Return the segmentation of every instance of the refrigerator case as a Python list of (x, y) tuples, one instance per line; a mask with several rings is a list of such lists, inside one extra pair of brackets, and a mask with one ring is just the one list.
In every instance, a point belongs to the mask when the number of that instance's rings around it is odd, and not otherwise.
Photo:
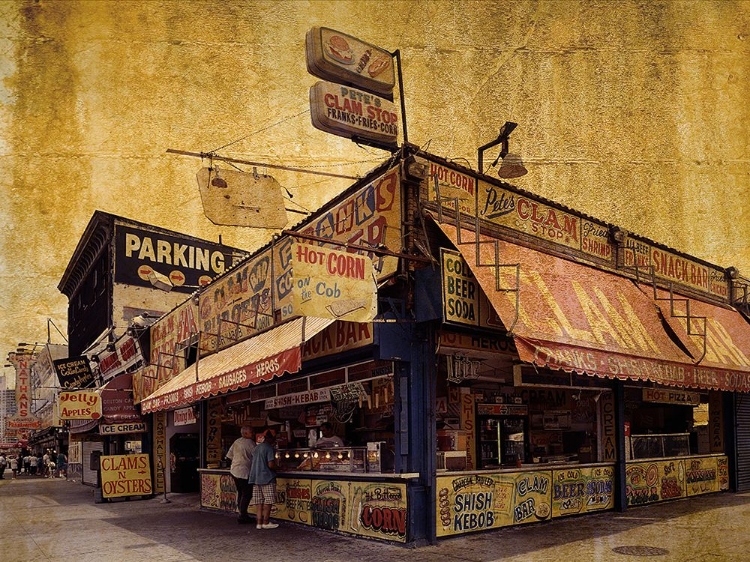
[(523, 405), (489, 404), (479, 404), (477, 416), (479, 428), (478, 434), (479, 468), (493, 468), (503, 466), (514, 466), (521, 462), (526, 462), (526, 444), (528, 440), (528, 431), (527, 406)]

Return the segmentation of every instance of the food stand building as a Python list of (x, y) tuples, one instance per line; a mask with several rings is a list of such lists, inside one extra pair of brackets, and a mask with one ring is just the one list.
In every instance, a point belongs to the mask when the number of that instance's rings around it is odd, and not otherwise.
[(96, 487), (100, 481), (98, 457), (103, 454), (130, 454), (141, 451), (143, 438), (148, 428), (133, 404), (131, 373), (149, 357), (147, 325), (187, 298), (196, 288), (233, 265), (233, 261), (247, 255), (237, 249), (97, 210), (91, 218), (57, 287), (68, 299), (68, 359), (54, 361), (60, 391), (96, 390), (101, 399), (100, 417), (85, 416), (69, 418), (63, 417), (58, 394), (56, 412), (64, 424), (69, 462), (68, 477)]
[[(135, 399), (150, 419), (157, 492), (165, 490), (157, 469), (174, 459), (171, 438), (187, 420), (198, 430), (201, 508), (234, 512), (237, 504), (224, 455), (243, 424), (275, 429), (279, 444), (278, 500), (273, 518), (361, 536), (411, 544), (431, 543), (442, 537), (748, 487), (750, 480), (750, 452), (739, 438), (750, 422), (750, 325), (748, 321), (748, 282), (733, 270), (709, 264), (405, 144), (393, 157), (300, 224), (280, 236), (159, 319), (150, 329), (151, 362), (133, 376)], [(317, 427), (331, 421), (346, 446), (333, 449), (316, 448)]]

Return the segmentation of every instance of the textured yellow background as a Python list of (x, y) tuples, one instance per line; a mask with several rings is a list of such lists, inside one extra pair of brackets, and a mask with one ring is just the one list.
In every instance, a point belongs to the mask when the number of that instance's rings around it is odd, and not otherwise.
[[(625, 1), (288, 1), (43, 1), (0, 1), (0, 151), (2, 165), (0, 263), (3, 297), (0, 302), (0, 353), (12, 350), (18, 341), (46, 341), (46, 317), (65, 330), (66, 302), (56, 286), (93, 211), (99, 209), (160, 226), (252, 249), (268, 240), (272, 232), (213, 226), (203, 215), (195, 175), (203, 161), (165, 153), (168, 148), (197, 151), (219, 150), (226, 156), (357, 176), (388, 155), (315, 130), (309, 122), (308, 89), (317, 80), (305, 72), (304, 35), (313, 24), (331, 27), (402, 54), (409, 141), (476, 169), (477, 147), (494, 139), (506, 119), (520, 123), (511, 137), (511, 151), (522, 153), (530, 174), (512, 182), (521, 187), (723, 267), (734, 265), (750, 276), (750, 103), (750, 3), (743, 1), (647, 2)], [(351, 182), (268, 169), (294, 196), (292, 208), (313, 210)], [(52, 342), (62, 342), (53, 329)]]

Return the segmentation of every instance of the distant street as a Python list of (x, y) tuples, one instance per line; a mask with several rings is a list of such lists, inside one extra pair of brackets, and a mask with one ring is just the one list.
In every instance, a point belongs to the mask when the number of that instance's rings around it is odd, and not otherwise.
[(0, 482), (0, 561), (5, 562), (131, 562), (193, 562), (303, 561), (326, 562), (378, 562), (407, 560), (411, 562), (572, 561), (634, 561), (640, 559), (687, 562), (726, 561), (747, 562), (750, 558), (750, 494), (719, 494), (630, 510), (626, 513), (603, 513), (449, 539), (434, 545), (415, 549), (328, 533), (284, 522), (274, 530), (257, 530), (254, 525), (238, 525), (234, 517), (198, 511), (198, 494), (169, 494), (170, 503), (163, 502), (163, 495), (149, 500), (95, 503), (93, 490), (76, 482), (23, 476), (11, 481), (9, 470)]

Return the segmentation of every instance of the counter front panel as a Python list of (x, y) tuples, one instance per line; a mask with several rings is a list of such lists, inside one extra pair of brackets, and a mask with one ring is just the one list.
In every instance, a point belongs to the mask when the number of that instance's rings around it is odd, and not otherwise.
[(682, 457), (630, 462), (626, 464), (626, 494), (628, 506), (634, 506), (721, 491), (729, 489), (728, 457), (723, 455), (709, 455), (705, 456)]
[[(360, 536), (396, 542), (405, 543), (407, 535), (407, 482), (366, 480), (362, 481), (347, 480), (332, 474), (330, 478), (287, 475), (277, 477), (277, 502), (272, 508), (271, 517), (277, 519)], [(201, 508), (206, 509), (237, 513), (236, 489), (229, 471), (224, 469), (201, 469)]]
[(517, 471), (456, 473), (437, 477), (436, 517), (438, 537), (456, 535), (502, 527), (543, 521), (555, 517), (612, 509), (614, 505), (614, 467), (610, 465), (572, 465), (568, 467), (531, 469)]

